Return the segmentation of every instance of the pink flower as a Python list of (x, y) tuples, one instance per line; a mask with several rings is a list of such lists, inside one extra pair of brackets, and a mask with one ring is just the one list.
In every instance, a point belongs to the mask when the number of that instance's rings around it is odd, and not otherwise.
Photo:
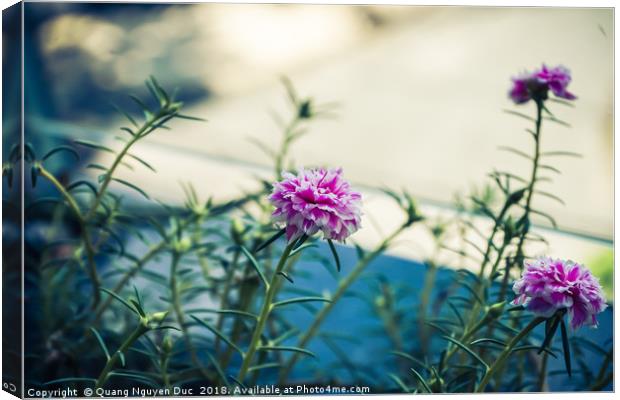
[(602, 312), (607, 306), (602, 289), (597, 278), (593, 276), (587, 267), (570, 261), (541, 257), (531, 262), (525, 261), (522, 277), (514, 283), (513, 290), (517, 296), (512, 303), (516, 305), (523, 305), (529, 310), (538, 315), (545, 317), (550, 317), (558, 310), (566, 308), (571, 321), (571, 328), (576, 329), (583, 325), (597, 326), (596, 314)]
[(515, 103), (520, 104), (525, 103), (531, 99), (544, 100), (548, 99), (548, 91), (551, 90), (556, 97), (562, 98), (568, 100), (575, 100), (576, 96), (569, 92), (567, 88), (571, 81), (571, 75), (569, 70), (561, 65), (551, 68), (543, 64), (541, 69), (536, 70), (532, 73), (527, 72), (517, 77), (512, 78), (513, 85), (509, 92), (509, 96)]
[(320, 168), (308, 170), (301, 169), (297, 175), (289, 173), (283, 173), (283, 181), (274, 183), (272, 192), (269, 199), (276, 208), (272, 215), (276, 221), (286, 223), (286, 232), (289, 242), (305, 234), (310, 236), (322, 230), (325, 239), (343, 241), (349, 236), (360, 228), (361, 218), (361, 194), (350, 189), (349, 183), (342, 178), (342, 169), (327, 169)]
[(530, 74), (524, 74), (520, 76), (512, 78), (513, 86), (509, 92), (509, 96), (516, 104), (520, 104), (525, 103), (531, 99), (530, 92), (528, 88), (529, 83), (532, 79)]
[(565, 67), (560, 65), (553, 68), (549, 68), (543, 64), (542, 69), (536, 73), (536, 77), (540, 83), (547, 85), (549, 89), (553, 92), (555, 96), (565, 99), (570, 100), (576, 99), (576, 96), (566, 90), (571, 81), (571, 75), (569, 70)]

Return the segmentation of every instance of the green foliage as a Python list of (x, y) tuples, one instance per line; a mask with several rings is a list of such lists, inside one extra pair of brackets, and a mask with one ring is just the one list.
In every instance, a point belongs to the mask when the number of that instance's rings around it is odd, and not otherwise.
[(605, 249), (596, 254), (586, 261), (592, 272), (596, 276), (600, 278), (600, 282), (607, 297), (610, 301), (614, 299), (614, 282), (613, 278), (614, 268), (614, 254), (612, 249)]
[[(41, 386), (103, 387), (142, 385), (158, 388), (204, 383), (227, 386), (249, 387), (256, 383), (289, 384), (294, 371), (302, 370), (323, 384), (368, 383), (375, 392), (437, 393), (467, 391), (516, 391), (547, 378), (546, 366), (532, 373), (531, 358), (563, 355), (565, 373), (571, 376), (576, 388), (605, 387), (614, 364), (607, 346), (574, 339), (566, 327), (563, 312), (548, 318), (542, 335), (532, 327), (533, 316), (521, 307), (508, 307), (510, 284), (530, 254), (530, 244), (545, 239), (531, 230), (534, 223), (557, 227), (553, 217), (535, 208), (532, 199), (539, 196), (563, 203), (547, 186), (552, 180), (546, 175), (560, 171), (549, 163), (558, 157), (577, 157), (576, 152), (540, 150), (541, 122), (564, 123), (550, 114), (533, 118), (519, 112), (509, 112), (537, 127), (528, 131), (534, 142), (534, 153), (506, 146), (501, 149), (530, 161), (533, 168), (524, 175), (495, 169), (488, 175), (489, 182), (456, 202), (457, 215), (451, 220), (425, 218), (409, 191), (382, 190), (403, 211), (400, 225), (368, 249), (356, 244), (352, 263), (330, 239), (324, 246), (305, 236), (289, 243), (284, 240), (285, 228), (272, 226), (270, 205), (264, 201), (270, 188), (265, 181), (257, 182), (258, 190), (220, 204), (199, 197), (191, 183), (183, 183), (184, 204), (177, 207), (156, 202), (141, 183), (117, 178), (117, 169), (133, 160), (136, 167), (158, 172), (134, 150), (146, 136), (161, 129), (172, 129), (174, 119), (205, 120), (180, 113), (183, 105), (151, 76), (146, 83), (151, 99), (131, 98), (139, 112), (117, 109), (128, 122), (118, 147), (81, 139), (39, 153), (27, 143), (23, 154), (36, 193), (43, 179), (57, 190), (57, 198), (37, 198), (28, 207), (52, 208), (54, 230), (31, 280), (39, 297), (41, 325), (39, 345), (33, 352), (42, 366), (30, 372)], [(381, 257), (405, 231), (423, 224), (435, 248), (425, 261), (427, 273), (422, 291), (408, 282), (391, 283), (380, 274), (367, 274), (370, 263), (389, 263), (389, 258)], [(257, 140), (253, 141), (273, 161), (273, 180), (290, 164), (289, 151), (315, 119), (332, 116), (333, 106), (300, 95), (287, 78), (283, 79), (291, 115), (281, 124), (282, 140), (275, 150)], [(347, 296), (368, 305), (369, 330), (347, 334), (330, 329), (330, 314)], [(49, 160), (65, 155), (99, 176), (93, 180), (84, 177), (66, 184), (52, 172)], [(456, 269), (451, 283), (439, 282), (440, 255), (447, 250), (479, 265), (479, 270)], [(383, 337), (383, 351), (372, 353), (364, 366), (339, 346), (345, 343), (359, 347), (361, 337)], [(311, 290), (305, 285), (313, 276), (297, 266), (303, 260), (321, 264), (333, 279), (331, 289)], [(12, 148), (2, 171), (10, 187), (21, 157), (19, 147)], [(337, 360), (326, 364), (310, 348), (320, 338)], [(128, 207), (116, 190), (122, 188), (141, 200), (141, 207)], [(91, 152), (103, 152), (112, 157), (109, 165), (87, 162)], [(299, 312), (310, 313), (308, 326), (297, 326), (286, 316)], [(601, 366), (586, 365), (587, 352), (594, 352), (605, 360)], [(487, 232), (471, 221), (482, 216), (490, 224)], [(456, 229), (463, 247), (449, 245)], [(609, 268), (611, 255), (601, 260), (602, 269)], [(504, 368), (507, 359), (513, 361), (520, 368)], [(61, 368), (49, 368), (55, 356)]]

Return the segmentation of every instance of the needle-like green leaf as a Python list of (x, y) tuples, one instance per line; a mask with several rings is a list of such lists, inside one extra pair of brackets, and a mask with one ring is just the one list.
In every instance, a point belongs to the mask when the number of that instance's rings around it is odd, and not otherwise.
[(552, 351), (549, 348), (545, 347), (541, 351), (540, 346), (530, 345), (522, 345), (524, 346), (520, 346), (513, 348), (512, 352), (527, 351), (535, 350), (547, 353), (548, 354), (554, 358), (557, 358), (557, 355)]
[(279, 275), (283, 277), (288, 281), (293, 284), (294, 284), (294, 282), (292, 278), (286, 273), (283, 271), (279, 271), (278, 274)]
[(129, 95), (129, 96), (142, 110), (144, 114), (145, 120), (149, 120), (153, 115), (152, 111), (149, 108), (141, 99), (134, 95)]
[(203, 118), (192, 116), (187, 115), (183, 114), (176, 114), (175, 117), (177, 118), (190, 120), (202, 122), (207, 122), (208, 120)]
[(140, 315), (140, 316), (144, 317), (145, 315), (145, 314), (142, 308), (139, 303), (135, 300), (134, 299), (130, 299), (129, 301), (136, 309)]
[(482, 339), (478, 339), (471, 342), (470, 345), (476, 345), (484, 343), (491, 343), (496, 344), (502, 346), (507, 346), (505, 345), (507, 344), (500, 340), (492, 338), (480, 338)]
[(228, 315), (240, 316), (249, 318), (254, 320), (258, 318), (256, 315), (251, 313), (239, 310), (235, 310), (223, 309), (221, 310), (216, 310), (215, 312), (219, 314)]
[(248, 368), (248, 372), (251, 372), (269, 368), (277, 368), (281, 366), (281, 364), (277, 363), (266, 363), (264, 364), (263, 364), (252, 366)]
[(115, 154), (115, 151), (110, 148), (91, 141), (85, 140), (74, 140), (74, 144), (75, 143), (82, 146), (99, 150), (110, 153)]
[(341, 268), (341, 265), (340, 260), (336, 249), (331, 239), (328, 239), (327, 241), (330, 249), (334, 258), (338, 272), (340, 272)]
[(289, 255), (289, 257), (291, 257), (307, 248), (314, 248), (319, 247), (315, 244), (311, 243), (307, 243), (307, 244), (302, 245), (293, 250)]
[(565, 364), (567, 372), (570, 378), (572, 373), (571, 362), (570, 345), (568, 337), (567, 329), (563, 318), (560, 318), (561, 327), (562, 341), (564, 357)]
[(308, 350), (302, 348), (289, 346), (262, 346), (258, 348), (258, 351), (277, 351), (294, 352), (303, 354), (316, 358), (316, 355), (312, 352)]
[(388, 376), (400, 387), (402, 391), (406, 393), (410, 393), (411, 391), (404, 383), (399, 377), (392, 373), (389, 373)]
[(323, 297), (303, 297), (299, 298), (296, 298), (285, 300), (278, 302), (274, 303), (273, 306), (275, 308), (297, 303), (316, 302), (331, 302), (331, 300)]
[(126, 112), (116, 105), (117, 104), (111, 103), (112, 107), (118, 112), (130, 121), (134, 126), (139, 127), (139, 125), (131, 115)]
[(458, 309), (451, 301), (447, 301), (448, 306), (450, 307), (455, 314), (458, 320), (460, 325), (463, 327), (465, 327), (465, 323)]
[(415, 368), (410, 368), (410, 369), (417, 379), (422, 385), (424, 389), (427, 393), (432, 393), (432, 391), (424, 379), (419, 373), (419, 372), (414, 369)]
[(483, 359), (477, 354), (467, 346), (458, 340), (449, 336), (445, 335), (443, 338), (453, 343), (466, 352), (482, 365), (484, 366), (487, 371), (489, 367)]
[(194, 319), (197, 323), (205, 327), (227, 344), (238, 352), (243, 356), (244, 352), (227, 337), (220, 331), (205, 321), (200, 319), (193, 315), (189, 316)]
[(53, 155), (63, 151), (67, 152), (71, 154), (79, 161), (80, 157), (77, 151), (73, 148), (69, 146), (63, 145), (61, 145), (51, 150), (42, 157), (42, 161), (44, 161), (51, 157)]
[(136, 191), (146, 198), (146, 199), (150, 199), (150, 198), (147, 193), (140, 188), (133, 184), (127, 181), (117, 178), (113, 178), (110, 180), (112, 180), (128, 187)]
[(107, 360), (109, 361), (111, 357), (109, 351), (102, 338), (98, 332), (94, 327), (90, 327), (89, 329), (93, 334), (98, 342), (98, 343), (105, 355)]
[(229, 382), (222, 368), (215, 358), (209, 353), (207, 355), (209, 359), (213, 365), (216, 370), (216, 371), (222, 382), (227, 386), (229, 385)]
[(83, 186), (90, 190), (96, 197), (97, 193), (97, 189), (92, 183), (85, 180), (80, 180), (75, 182), (74, 182), (67, 186), (66, 189), (67, 191), (71, 191), (79, 187)]
[(118, 301), (120, 302), (131, 311), (137, 315), (140, 316), (139, 312), (130, 304), (125, 300), (115, 293), (105, 288), (100, 288), (100, 290), (106, 293), (114, 298)]
[(510, 152), (517, 155), (522, 157), (528, 160), (531, 160), (532, 158), (531, 156), (524, 152), (515, 148), (508, 146), (499, 146), (498, 149), (504, 151)]
[(424, 323), (440, 331), (446, 335), (450, 334), (449, 333), (448, 330), (433, 322), (428, 320), (425, 320)]
[(511, 110), (504, 110), (506, 113), (517, 116), (532, 122), (536, 122), (536, 120), (530, 116), (527, 115), (520, 112), (515, 111)]
[(94, 383), (98, 380), (92, 378), (72, 377), (68, 377), (66, 378), (58, 379), (50, 381), (43, 383), (45, 386), (62, 383), (81, 382), (89, 382)]
[(154, 172), (157, 172), (156, 169), (147, 162), (141, 158), (133, 154), (129, 154), (128, 152), (127, 156), (137, 161), (143, 165), (147, 168)]
[(427, 370), (431, 369), (421, 361), (410, 355), (401, 351), (391, 351), (390, 353), (399, 357), (401, 357), (410, 361), (423, 368)]
[(253, 268), (255, 269), (261, 280), (264, 284), (266, 288), (267, 287), (270, 286), (260, 267), (257, 260), (255, 258), (244, 246), (240, 246), (240, 248), (243, 253), (248, 259)]
[(549, 151), (547, 152), (543, 152), (542, 151), (541, 156), (565, 156), (572, 157), (581, 158), (584, 156), (581, 154), (576, 152), (564, 151)]

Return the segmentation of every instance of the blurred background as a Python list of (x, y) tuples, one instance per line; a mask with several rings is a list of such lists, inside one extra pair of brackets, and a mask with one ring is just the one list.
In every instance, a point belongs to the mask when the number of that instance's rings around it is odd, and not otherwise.
[[(157, 168), (157, 175), (145, 169), (119, 171), (123, 179), (141, 183), (152, 198), (172, 203), (183, 201), (181, 182), (192, 182), (202, 198), (224, 200), (257, 187), (256, 176), (271, 177), (270, 160), (251, 142), (252, 137), (276, 148), (282, 133), (272, 115), (288, 118), (291, 112), (280, 77), (288, 76), (301, 96), (311, 96), (318, 104), (333, 102), (335, 118), (318, 120), (292, 150), (295, 166), (322, 165), (340, 167), (365, 197), (364, 228), (354, 236), (361, 245), (372, 245), (401, 220), (400, 212), (377, 188), (405, 188), (419, 199), (423, 213), (443, 219), (454, 215), (454, 197), (482, 186), (493, 168), (528, 176), (528, 161), (497, 148), (505, 144), (532, 153), (527, 121), (504, 112), (508, 108), (533, 116), (535, 105), (513, 106), (507, 97), (511, 76), (545, 63), (566, 65), (573, 72), (571, 91), (578, 96), (574, 109), (551, 103), (553, 114), (571, 124), (571, 128), (549, 123), (544, 126), (542, 145), (546, 151), (577, 151), (583, 158), (559, 158), (553, 163), (563, 173), (544, 189), (564, 199), (565, 207), (539, 196), (534, 205), (556, 217), (560, 229), (552, 230), (545, 219), (535, 220), (536, 230), (550, 241), (544, 253), (587, 263), (600, 277), (611, 295), (613, 266), (612, 240), (613, 236), (613, 10), (599, 9), (301, 5), (26, 3), (25, 113), (27, 139), (43, 152), (59, 142), (79, 138), (118, 147), (114, 137), (123, 122), (110, 103), (135, 110), (127, 94), (147, 95), (143, 82), (152, 73), (165, 88), (178, 87), (187, 113), (205, 118), (209, 122), (175, 121), (171, 131), (158, 132), (139, 145), (134, 152)], [(411, 230), (393, 251), (397, 255), (419, 260), (429, 255), (432, 242), (428, 236)], [(106, 162), (105, 155), (94, 154), (98, 162)], [(444, 265), (457, 263), (446, 254)]]

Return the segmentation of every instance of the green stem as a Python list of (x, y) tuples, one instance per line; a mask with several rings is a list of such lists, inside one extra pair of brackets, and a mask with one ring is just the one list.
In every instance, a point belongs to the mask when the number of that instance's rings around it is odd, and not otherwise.
[(173, 346), (170, 336), (166, 336), (162, 342), (162, 350), (160, 361), (160, 370), (162, 377), (162, 381), (166, 389), (171, 390), (170, 375), (168, 371), (171, 354)]
[[(235, 250), (231, 264), (230, 264), (226, 273), (226, 278), (223, 290), (220, 299), (220, 309), (227, 309), (229, 297), (232, 286), (235, 270), (236, 272), (240, 251), (238, 247)], [(219, 314), (217, 318), (216, 327), (217, 331), (221, 331), (223, 324), (224, 318), (224, 314)], [(215, 339), (214, 349), (216, 354), (219, 354), (220, 350), (220, 338), (218, 335)]]
[[(524, 247), (529, 229), (529, 217), (534, 191), (534, 187), (537, 180), (539, 162), (540, 158), (541, 133), (542, 121), (542, 113), (544, 106), (543, 101), (537, 101), (537, 113), (535, 125), (535, 130), (533, 135), (535, 144), (532, 169), (529, 184), (527, 188), (525, 201), (523, 218), (528, 221), (523, 228), (519, 236), (518, 242), (515, 254), (514, 262), (508, 262), (501, 283), (497, 301), (499, 302), (504, 301), (507, 291), (510, 274), (510, 270), (513, 265), (522, 266), (524, 258)], [(520, 380), (523, 373), (523, 365), (519, 363), (518, 376)], [(539, 382), (542, 386), (545, 383), (546, 377), (539, 377)], [(489, 337), (493, 335), (494, 326), (491, 326), (488, 333)], [(503, 368), (497, 373), (500, 377), (503, 373)], [(544, 360), (544, 366), (546, 369), (546, 360)], [(515, 324), (517, 320), (513, 320)]]
[(435, 282), (437, 271), (437, 267), (433, 256), (433, 260), (427, 261), (428, 268), (425, 275), (425, 283), (420, 297), (419, 316), (419, 324), (421, 348), (424, 353), (426, 354), (428, 350), (428, 344), (429, 340), (428, 333), (428, 325), (425, 323), (427, 315), (427, 311), (430, 303), (430, 298)]
[[(488, 315), (484, 315), (475, 325), (471, 326), (467, 325), (462, 335), (459, 339), (460, 342), (465, 342), (468, 340), (489, 321)], [(448, 349), (444, 358), (444, 366), (449, 361), (459, 348), (455, 345), (450, 345)]]
[(96, 382), (95, 387), (97, 389), (103, 387), (109, 376), (109, 374), (119, 360), (121, 354), (125, 354), (132, 344), (144, 334), (149, 331), (148, 322), (145, 318), (141, 318), (140, 323), (134, 331), (107, 362), (99, 376)]
[[(525, 205), (525, 210), (527, 217), (529, 215), (535, 182), (537, 178), (538, 165), (540, 156), (540, 138), (542, 119), (543, 102), (537, 102), (537, 111), (536, 128), (534, 133), (535, 145), (535, 152), (533, 160), (533, 165), (531, 177), (527, 190)], [(487, 242), (487, 246), (481, 267), (479, 277), (483, 278), (486, 265), (490, 259), (490, 252), (493, 245), (493, 240), (499, 229), (501, 222), (509, 207), (508, 201), (502, 209), (496, 220), (490, 237)], [(504, 300), (508, 283), (509, 274), (512, 263), (508, 263), (502, 281), (498, 302), (500, 302)], [(523, 257), (523, 247), (527, 233), (527, 224), (518, 239), (516, 262), (518, 265)], [(476, 303), (473, 308), (466, 326), (466, 332), (473, 332), (469, 327), (474, 323), (476, 315), (480, 312), (480, 304)], [(491, 272), (491, 277), (495, 274), (503, 253), (508, 245), (505, 242), (500, 250)], [(482, 280), (478, 287), (478, 295), (482, 298), (484, 287)], [(456, 349), (452, 343), (449, 346), (448, 356), (452, 355)], [(461, 340), (467, 340), (471, 334), (464, 334)]]
[[(117, 295), (133, 277), (152, 259), (163, 250), (166, 249), (170, 240), (177, 235), (178, 231), (181, 231), (191, 224), (197, 216), (193, 213), (190, 218), (184, 219), (180, 221), (178, 227), (172, 232), (168, 234), (157, 244), (151, 247), (135, 264), (132, 268), (125, 273), (112, 290)], [(97, 325), (106, 309), (107, 309), (114, 300), (112, 296), (109, 296), (101, 305), (96, 312), (93, 325)]]
[(267, 286), (264, 300), (254, 331), (250, 344), (243, 358), (243, 362), (237, 378), (238, 382), (243, 382), (255, 354), (259, 346), (262, 333), (268, 318), (273, 308), (273, 302), (277, 288), (277, 279), (283, 279), (278, 274), (283, 271), (287, 260), (296, 242), (295, 240), (286, 247), (278, 263), (270, 281)]
[(599, 391), (601, 390), (610, 383), (612, 382), (613, 378), (613, 372), (610, 372), (600, 380), (596, 382), (591, 386), (589, 390), (592, 391)]
[[(118, 294), (133, 276), (143, 268), (145, 264), (149, 261), (165, 248), (165, 243), (162, 241), (161, 243), (153, 247), (140, 259), (136, 263), (133, 268), (126, 272), (124, 276), (120, 279), (112, 290), (113, 293)], [(114, 298), (112, 296), (108, 296), (108, 298), (101, 304), (96, 313), (94, 318), (93, 325), (97, 325), (106, 309), (114, 302)]]
[(174, 251), (172, 256), (170, 276), (171, 303), (177, 319), (177, 322), (181, 330), (187, 349), (194, 364), (201, 372), (206, 379), (210, 379), (211, 378), (200, 361), (195, 348), (191, 340), (191, 338), (185, 322), (185, 318), (181, 303), (177, 280), (177, 271), (181, 256), (178, 252)]
[(169, 356), (166, 356), (162, 363), (161, 369), (163, 382), (166, 389), (171, 390), (170, 378), (168, 372)]
[[(535, 133), (534, 131), (535, 148), (531, 178), (526, 193), (526, 198), (524, 207), (526, 219), (529, 215), (534, 190), (534, 186), (537, 179), (538, 166), (540, 155), (540, 138), (543, 106), (542, 102), (537, 102), (537, 115)], [(516, 264), (521, 264), (523, 259), (523, 249), (528, 230), (527, 223), (519, 237), (519, 241), (517, 247), (515, 261)], [(510, 273), (510, 268), (513, 263), (507, 263), (500, 288), (500, 292), (497, 301), (501, 302), (505, 299)], [(495, 275), (503, 254), (509, 244), (505, 242), (498, 251), (498, 254), (489, 276), (491, 278)], [(500, 223), (508, 208), (508, 203), (506, 203), (496, 222), (489, 243), (490, 245)], [(469, 323), (471, 323), (474, 315), (479, 311), (479, 304), (476, 304), (470, 318)], [(485, 263), (484, 262), (479, 276), (483, 277)], [(493, 325), (489, 329), (488, 336), (492, 336), (493, 332)], [(449, 351), (446, 360), (454, 353)], [(470, 337), (463, 337), (462, 340), (466, 340)], [(487, 252), (489, 251), (489, 247), (487, 247)], [(488, 256), (485, 255), (485, 261)]]
[[(287, 264), (285, 270), (289, 275), (292, 274), (294, 266), (298, 262), (301, 257), (301, 252), (300, 252), (288, 258)], [(252, 377), (252, 381), (250, 382), (250, 386), (254, 386), (256, 383), (260, 374), (261, 370), (256, 370)], [(270, 325), (269, 327), (272, 333), (272, 337), (277, 337), (276, 330), (275, 321), (269, 320)], [(285, 281), (281, 279), (276, 281), (276, 293), (279, 293)], [(258, 364), (262, 364), (267, 357), (268, 353), (264, 352), (259, 355)], [(283, 364), (283, 360), (284, 354), (281, 352), (277, 352), (277, 363), (281, 365)]]
[[(479, 275), (479, 281), (476, 286), (475, 290), (479, 298), (484, 298), (484, 294), (486, 286), (484, 279), (483, 281), (485, 269), (491, 258), (491, 251), (494, 247), (494, 240), (503, 219), (509, 208), (509, 204), (507, 200), (494, 222), (494, 226), (487, 242), (485, 251), (481, 265)], [(461, 341), (466, 340), (481, 327), (480, 324), (473, 326), (480, 311), (481, 304), (476, 301), (469, 315)], [(451, 341), (448, 348), (446, 362), (452, 355), (458, 349)], [(501, 255), (505, 248), (505, 244), (500, 251), (492, 269), (491, 276), (494, 274), (498, 264), (501, 259)], [(481, 323), (484, 319), (480, 321)]]
[[(540, 100), (536, 102), (537, 108), (537, 116), (536, 118), (534, 135), (535, 147), (531, 176), (527, 190), (527, 193), (524, 208), (524, 214), (523, 218), (528, 222), (534, 191), (534, 187), (537, 180), (538, 169), (540, 157), (540, 153), (542, 117), (542, 112), (544, 108), (544, 102)], [(506, 270), (503, 278), (498, 301), (502, 301), (505, 296), (508, 284), (510, 269), (512, 265), (522, 266), (524, 258), (524, 248), (526, 237), (529, 232), (529, 223), (526, 223), (519, 237), (514, 263), (510, 263), (506, 266)]]
[(75, 199), (55, 177), (41, 165), (39, 167), (39, 173), (53, 184), (65, 199), (76, 216), (80, 225), (81, 235), (83, 240), (87, 258), (87, 271), (93, 286), (93, 302), (90, 308), (95, 309), (98, 305), (100, 301), (100, 289), (101, 285), (95, 262), (95, 252), (91, 237), (86, 225), (86, 219), (83, 217), (79, 207)]
[[(236, 309), (243, 311), (249, 311), (253, 302), (258, 286), (258, 280), (251, 279), (251, 273), (254, 271), (250, 264), (249, 260), (246, 265), (243, 273), (238, 291), (239, 295), (237, 296), (238, 302)], [(234, 344), (238, 341), (244, 329), (245, 325), (239, 319), (235, 319), (232, 326), (231, 340)], [(233, 356), (235, 350), (230, 345), (222, 358), (221, 365), (224, 370), (227, 368)]]
[(548, 352), (544, 352), (541, 362), (538, 379), (538, 384), (539, 392), (543, 392), (546, 391), (546, 386), (547, 388), (546, 381), (548, 356)]
[[(500, 263), (503, 259), (503, 255), (509, 243), (504, 242), (500, 248), (499, 247), (497, 257), (491, 269), (489, 277), (489, 282), (492, 282)], [(503, 299), (499, 299), (498, 302), (504, 301), (503, 300)]]
[(506, 360), (512, 352), (515, 346), (537, 326), (546, 320), (544, 317), (538, 317), (534, 319), (524, 328), (507, 344), (505, 348), (492, 365), (487, 370), (476, 390), (476, 392), (483, 392), (486, 387), (497, 371), (501, 369)]
[(78, 205), (76, 201), (73, 197), (65, 188), (55, 177), (55, 176), (48, 171), (42, 166), (39, 166), (39, 173), (53, 184), (69, 204), (70, 207), (73, 211), (81, 224), (84, 220)]
[(158, 120), (165, 117), (166, 113), (161, 111), (156, 114), (151, 115), (143, 124), (138, 131), (134, 133), (132, 139), (128, 141), (115, 158), (110, 168), (105, 175), (104, 179), (91, 207), (85, 215), (85, 220), (89, 220), (93, 216), (101, 202), (106, 191), (113, 177), (114, 172), (121, 163), (123, 159), (131, 147), (146, 134), (150, 131), (148, 130), (153, 127)]
[(597, 376), (596, 381), (600, 381), (604, 379), (604, 375), (613, 359), (613, 351), (608, 351), (605, 357), (602, 365)]
[[(206, 284), (209, 285), (211, 284), (210, 269), (209, 262), (206, 256), (201, 252), (197, 253), (197, 258)], [(202, 225), (205, 219), (205, 215), (201, 213), (196, 222), (195, 231), (194, 229), (193, 241), (198, 244), (202, 239), (202, 233), (201, 231)]]
[(592, 391), (597, 391), (601, 390), (610, 383), (613, 377), (613, 371), (606, 374), (606, 372), (613, 360), (613, 349), (608, 351), (597, 376), (589, 390)]
[[(515, 387), (519, 387), (523, 381), (523, 377), (525, 372), (524, 367), (526, 364), (525, 360), (526, 356), (526, 352), (522, 352), (517, 355), (518, 360), (516, 364), (517, 366), (515, 376), (516, 374), (515, 380), (516, 384)], [(495, 378), (498, 382), (502, 382), (503, 375), (506, 371), (505, 367), (499, 370), (496, 374), (496, 378)], [(510, 320), (512, 328), (516, 330), (519, 326), (519, 320), (513, 317)], [(494, 331), (495, 326), (491, 325), (487, 334), (487, 337), (493, 337)]]
[(385, 310), (380, 315), (389, 338), (393, 343), (394, 347), (396, 351), (403, 351), (403, 342), (397, 316), (395, 316), (393, 310)]
[[(237, 290), (235, 309), (242, 311), (250, 312), (258, 286), (258, 279), (252, 278), (259, 278), (252, 275), (254, 271), (249, 260), (245, 264)], [(235, 318), (233, 321), (230, 338), (233, 343), (236, 343), (240, 338), (245, 326), (239, 319)], [(228, 348), (223, 354), (221, 358), (220, 364), (223, 370), (227, 369), (235, 351), (232, 346), (228, 346)], [(259, 243), (262, 243), (262, 238), (259, 236), (254, 239), (248, 248), (255, 249)], [(271, 250), (271, 246), (264, 250), (267, 252)]]
[(507, 210), (506, 204), (502, 209), (502, 210), (498, 216), (495, 220), (493, 228), (488, 240), (487, 241), (486, 249), (483, 258), (479, 274), (479, 278), (483, 278), (486, 266), (490, 260), (491, 250), (494, 246), (493, 244), (495, 236), (499, 230), (499, 227)]
[[(345, 278), (339, 282), (337, 289), (331, 297), (331, 302), (325, 303), (314, 319), (310, 326), (300, 338), (296, 347), (304, 348), (311, 339), (312, 339), (327, 316), (332, 310), (334, 306), (346, 292), (352, 284), (366, 268), (370, 262), (382, 253), (388, 246), (390, 242), (404, 230), (407, 226), (402, 226), (381, 242), (381, 244), (373, 251), (365, 255)], [(279, 377), (279, 385), (283, 384), (294, 365), (297, 361), (300, 355), (295, 352), (290, 358), (286, 365), (281, 369)]]
[(275, 159), (275, 177), (281, 177), (281, 175), (284, 165), (283, 166), (287, 153), (288, 155), (288, 149), (293, 139), (292, 132), (295, 128), (299, 122), (299, 117), (296, 115), (286, 127), (284, 133), (284, 138), (281, 144), (280, 150)]

